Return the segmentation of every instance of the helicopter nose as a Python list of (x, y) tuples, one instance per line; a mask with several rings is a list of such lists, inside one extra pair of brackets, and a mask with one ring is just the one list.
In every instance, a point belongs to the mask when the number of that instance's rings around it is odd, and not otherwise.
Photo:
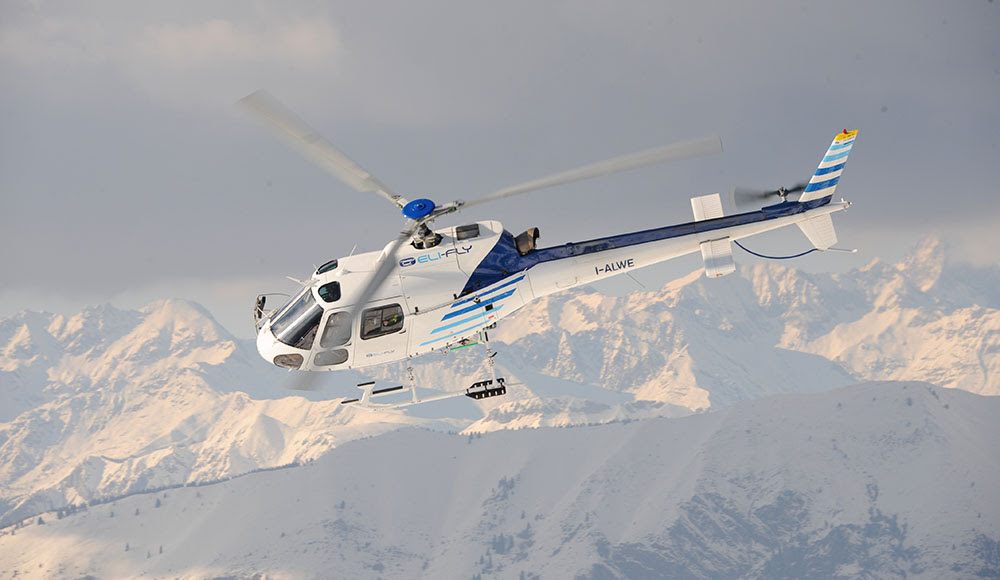
[(300, 369), (304, 361), (303, 355), (298, 353), (288, 353), (289, 347), (277, 341), (270, 329), (270, 325), (267, 325), (259, 331), (256, 341), (257, 350), (263, 359), (270, 363), (283, 368), (294, 370)]

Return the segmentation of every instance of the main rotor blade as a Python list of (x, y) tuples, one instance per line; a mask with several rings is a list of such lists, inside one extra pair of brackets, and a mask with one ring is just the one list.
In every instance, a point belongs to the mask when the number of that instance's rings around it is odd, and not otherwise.
[(707, 138), (678, 143), (642, 151), (584, 166), (502, 189), (475, 200), (465, 202), (462, 207), (468, 207), (534, 191), (605, 175), (626, 171), (646, 166), (722, 152), (721, 138), (715, 135)]
[(359, 192), (373, 192), (385, 198), (401, 209), (407, 203), (406, 199), (394, 193), (376, 178), (327, 141), (293, 112), (266, 91), (259, 90), (239, 100), (237, 104), (250, 113), (273, 133), (286, 142), (293, 148), (328, 172)]
[(368, 283), (360, 293), (354, 305), (349, 311), (349, 320), (353, 322), (357, 317), (358, 313), (366, 306), (378, 288), (390, 275), (396, 264), (396, 255), (401, 247), (408, 242), (419, 226), (420, 220), (408, 220), (405, 227), (398, 236), (383, 252), (379, 258), (374, 272)]

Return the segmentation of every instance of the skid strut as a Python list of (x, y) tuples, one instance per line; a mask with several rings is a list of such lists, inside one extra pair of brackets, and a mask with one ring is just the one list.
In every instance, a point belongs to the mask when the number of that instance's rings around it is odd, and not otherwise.
[(417, 395), (416, 388), (416, 382), (415, 377), (412, 366), (411, 359), (408, 357), (407, 363), (408, 361), (407, 373), (409, 385), (409, 388), (411, 392), (411, 403), (415, 404), (420, 402)]
[[(496, 372), (495, 371), (495, 364), (493, 359), (497, 353), (492, 350), (489, 341), (488, 333), (485, 329), (479, 332), (480, 340), (485, 347), (486, 351), (486, 356), (485, 363), (489, 371), (493, 383), (497, 382)], [(477, 385), (473, 385), (474, 388)]]

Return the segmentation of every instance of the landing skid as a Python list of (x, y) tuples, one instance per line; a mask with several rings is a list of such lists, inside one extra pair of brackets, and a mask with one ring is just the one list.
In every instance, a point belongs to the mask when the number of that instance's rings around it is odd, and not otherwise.
[[(378, 389), (374, 389), (375, 382), (360, 383), (357, 387), (362, 390), (362, 397), (340, 401), (342, 405), (355, 405), (370, 409), (392, 409), (403, 408), (419, 404), (463, 396), (478, 400), (506, 394), (508, 384), (512, 386), (519, 383), (507, 383), (502, 377), (495, 380), (490, 379), (478, 382), (466, 389), (422, 398), (418, 397), (414, 386), (409, 387), (399, 386)], [(401, 392), (411, 390), (412, 400), (395, 403), (374, 403), (371, 399)]]
[[(497, 378), (494, 359), (497, 354), (490, 346), (488, 333), (485, 329), (479, 332), (479, 343), (484, 345), (486, 353), (484, 361), (491, 378), (474, 383), (465, 390), (446, 393), (425, 398), (419, 398), (416, 391), (416, 382), (412, 367), (407, 368), (408, 381), (409, 387), (399, 386), (378, 389), (374, 389), (374, 381), (358, 384), (358, 388), (362, 390), (362, 397), (342, 401), (341, 404), (355, 404), (362, 407), (374, 409), (390, 409), (401, 408), (423, 403), (463, 396), (479, 400), (506, 394), (507, 386), (515, 383), (507, 383), (504, 378)], [(372, 403), (373, 398), (392, 394), (409, 389), (411, 396), (411, 400), (397, 403)]]

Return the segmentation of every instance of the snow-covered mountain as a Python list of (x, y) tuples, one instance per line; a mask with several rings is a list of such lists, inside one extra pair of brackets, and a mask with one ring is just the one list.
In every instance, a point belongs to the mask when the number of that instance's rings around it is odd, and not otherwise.
[(1000, 437), (1000, 399), (918, 383), (864, 384), (819, 394), (777, 396), (739, 404), (716, 412), (672, 419), (657, 418), (587, 427), (507, 431), (472, 436), (408, 429), (345, 444), (306, 466), (251, 475), (215, 485), (133, 496), (59, 519), (53, 513), (0, 537), (0, 577), (7, 578), (321, 578), (889, 578), (967, 578), (1000, 576), (1000, 459), (994, 444)]
[[(248, 341), (236, 340), (200, 306), (172, 299), (132, 312), (101, 305), (71, 317), (27, 311), (0, 321), (0, 526), (42, 511), (160, 487), (217, 480), (256, 470), (316, 459), (346, 441), (411, 425), (470, 433), (528, 427), (576, 425), (661, 416), (675, 417), (774, 394), (819, 392), (865, 380), (925, 380), (982, 394), (1000, 394), (1000, 269), (962, 267), (946, 261), (941, 243), (928, 239), (899, 264), (874, 263), (842, 275), (810, 274), (774, 264), (759, 264), (722, 279), (708, 280), (696, 272), (656, 290), (615, 299), (582, 289), (537, 301), (493, 332), (501, 373), (514, 383), (507, 396), (475, 402), (463, 398), (406, 411), (368, 411), (339, 405), (339, 398), (355, 396), (361, 373), (332, 373), (319, 392), (288, 394), (288, 374), (261, 361)], [(463, 388), (484, 376), (480, 352), (467, 350), (421, 358), (414, 365), (419, 384), (448, 389)], [(401, 366), (378, 368), (373, 376), (397, 381), (406, 375)]]
[(4, 422), (0, 427), (0, 526), (37, 512), (165, 486), (221, 479), (257, 469), (313, 460), (341, 441), (377, 434), (404, 425), (418, 424), (460, 428), (451, 422), (415, 419), (398, 412), (379, 413), (340, 405), (338, 400), (308, 400), (281, 388), (287, 374), (260, 362), (245, 343), (235, 339), (198, 305), (170, 299), (136, 311), (121, 311), (108, 306), (89, 309), (73, 317), (28, 312), (0, 321), (0, 379), (3, 385)]

